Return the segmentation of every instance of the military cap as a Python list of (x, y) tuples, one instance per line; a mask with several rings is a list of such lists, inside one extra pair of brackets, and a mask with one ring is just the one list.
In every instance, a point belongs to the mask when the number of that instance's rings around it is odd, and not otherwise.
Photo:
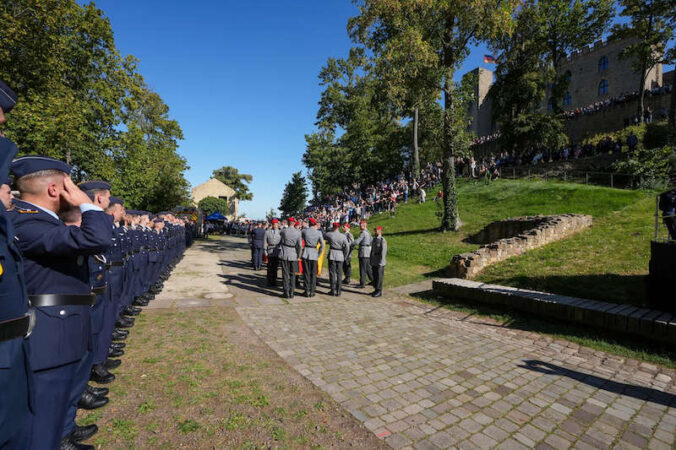
[(341, 225), (337, 222), (333, 222), (333, 224), (332, 224), (334, 228), (339, 228), (340, 226)]
[(310, 218), (309, 221), (310, 224), (312, 225), (316, 225), (317, 223), (317, 222), (314, 218)]
[(126, 214), (129, 215), (138, 215), (138, 211), (130, 209), (126, 209)]
[(79, 188), (86, 191), (95, 190), (111, 190), (111, 185), (105, 181), (97, 180), (92, 181), (87, 181), (79, 183)]
[(122, 206), (124, 206), (124, 204), (123, 200), (117, 197), (111, 196), (110, 199), (110, 205), (118, 204)]
[(0, 185), (4, 184), (9, 185), (11, 186), (12, 182), (12, 179), (9, 177), (6, 178), (1, 181), (3, 182), (0, 182)]
[(66, 163), (51, 157), (30, 155), (18, 158), (12, 161), (10, 168), (17, 179), (30, 174), (45, 170), (55, 170), (70, 174), (72, 168)]
[(288, 220), (289, 223), (295, 223), (296, 221), (297, 220), (293, 217), (290, 217)]
[(0, 108), (2, 108), (3, 112), (8, 113), (11, 111), (18, 101), (18, 97), (16, 93), (4, 83), (5, 82), (0, 81)]
[(381, 230), (382, 232), (383, 227), (381, 226), (377, 226), (376, 225), (375, 230)]
[(343, 225), (343, 226), (348, 228), (348, 229), (350, 228), (350, 224), (347, 222), (346, 221)]
[(275, 218), (271, 221), (272, 224), (279, 223), (279, 220)]

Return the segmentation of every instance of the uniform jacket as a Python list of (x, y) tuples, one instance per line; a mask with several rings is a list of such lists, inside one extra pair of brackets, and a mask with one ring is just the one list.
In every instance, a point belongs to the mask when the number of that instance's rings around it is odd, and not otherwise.
[(264, 229), (259, 227), (260, 228), (255, 228), (252, 232), (252, 236), (253, 244), (254, 248), (260, 249), (264, 248), (264, 244), (265, 238), (266, 233)]
[[(302, 237), (305, 241), (305, 247), (303, 250), (303, 254), (301, 258), (315, 261), (318, 260), (319, 255), (321, 255), (323, 250), (324, 250), (325, 244), (323, 237), (322, 232), (314, 228), (307, 228), (302, 231)], [(318, 252), (317, 248), (317, 244), (320, 244), (320, 248)]]
[(325, 238), (327, 245), (329, 245), (330, 249), (328, 257), (328, 261), (338, 261), (342, 262), (347, 258), (349, 250), (348, 242), (346, 236), (338, 231), (332, 231), (325, 234)]
[(270, 257), (279, 257), (280, 251), (281, 234), (281, 230), (269, 229), (265, 233), (265, 237), (264, 244), (267, 251), (267, 255)]
[(659, 208), (663, 213), (664, 216), (668, 216), (676, 214), (676, 188), (669, 191), (662, 193), (659, 197)]
[(347, 260), (349, 259), (352, 253), (353, 248), (352, 244), (355, 240), (354, 237), (350, 231), (349, 230), (344, 233), (344, 234), (347, 240), (348, 246), (348, 253), (345, 258)]
[(358, 258), (369, 258), (371, 251), (371, 246), (373, 239), (368, 230), (362, 230), (358, 238), (352, 242), (352, 247), (359, 245), (358, 254)]
[(295, 228), (289, 227), (281, 231), (280, 252), (279, 258), (282, 260), (291, 261), (297, 261), (301, 255), (302, 245), (302, 239), (301, 232)]
[(376, 236), (373, 240), (371, 248), (370, 261), (371, 266), (386, 266), (387, 242), (384, 237), (380, 236)]

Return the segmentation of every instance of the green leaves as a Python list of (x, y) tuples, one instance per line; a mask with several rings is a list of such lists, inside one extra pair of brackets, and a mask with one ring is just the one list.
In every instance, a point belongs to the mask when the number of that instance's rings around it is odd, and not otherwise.
[(249, 190), (248, 183), (252, 182), (252, 175), (248, 174), (240, 174), (238, 169), (230, 166), (224, 166), (213, 171), (212, 176), (233, 189), (236, 193), (237, 198), (240, 200), (253, 200), (253, 194)]
[(297, 172), (292, 175), (292, 179), (286, 184), (280, 204), (279, 209), (282, 215), (283, 216), (288, 217), (298, 215), (303, 212), (307, 202), (307, 190), (306, 181), (301, 172)]
[(199, 201), (198, 208), (201, 209), (206, 216), (210, 215), (215, 212), (219, 212), (224, 215), (228, 215), (229, 209), (228, 201), (224, 199), (210, 196), (211, 197), (206, 197)]

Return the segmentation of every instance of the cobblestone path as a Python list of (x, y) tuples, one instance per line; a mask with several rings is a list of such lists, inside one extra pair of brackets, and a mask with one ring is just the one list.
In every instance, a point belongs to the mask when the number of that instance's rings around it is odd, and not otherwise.
[[(389, 291), (380, 299), (373, 299), (359, 290), (348, 288), (341, 299), (320, 294), (312, 299), (297, 297), (289, 303), (278, 298), (279, 290), (266, 291), (264, 272), (253, 272), (245, 266), (249, 253), (238, 238), (226, 238), (230, 249), (222, 254), (223, 274), (241, 317), (265, 342), (299, 372), (321, 388), (393, 448), (435, 449), (440, 448), (672, 448), (676, 440), (676, 375), (673, 370), (604, 353), (533, 333), (505, 328), (493, 322), (442, 309), (436, 309), (407, 297), (408, 293), (429, 289), (429, 284), (412, 285)], [(327, 292), (325, 283), (317, 291)]]

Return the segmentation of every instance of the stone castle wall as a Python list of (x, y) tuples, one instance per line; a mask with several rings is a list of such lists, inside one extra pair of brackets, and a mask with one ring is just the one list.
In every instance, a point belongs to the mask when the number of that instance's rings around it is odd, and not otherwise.
[(488, 225), (481, 231), (469, 239), (474, 242), (489, 242), (475, 251), (452, 256), (450, 264), (450, 272), (452, 277), (459, 278), (474, 278), (481, 270), (490, 265), (504, 260), (569, 236), (592, 225), (592, 217), (588, 215), (569, 214), (550, 216), (533, 216), (514, 218), (494, 222)]

